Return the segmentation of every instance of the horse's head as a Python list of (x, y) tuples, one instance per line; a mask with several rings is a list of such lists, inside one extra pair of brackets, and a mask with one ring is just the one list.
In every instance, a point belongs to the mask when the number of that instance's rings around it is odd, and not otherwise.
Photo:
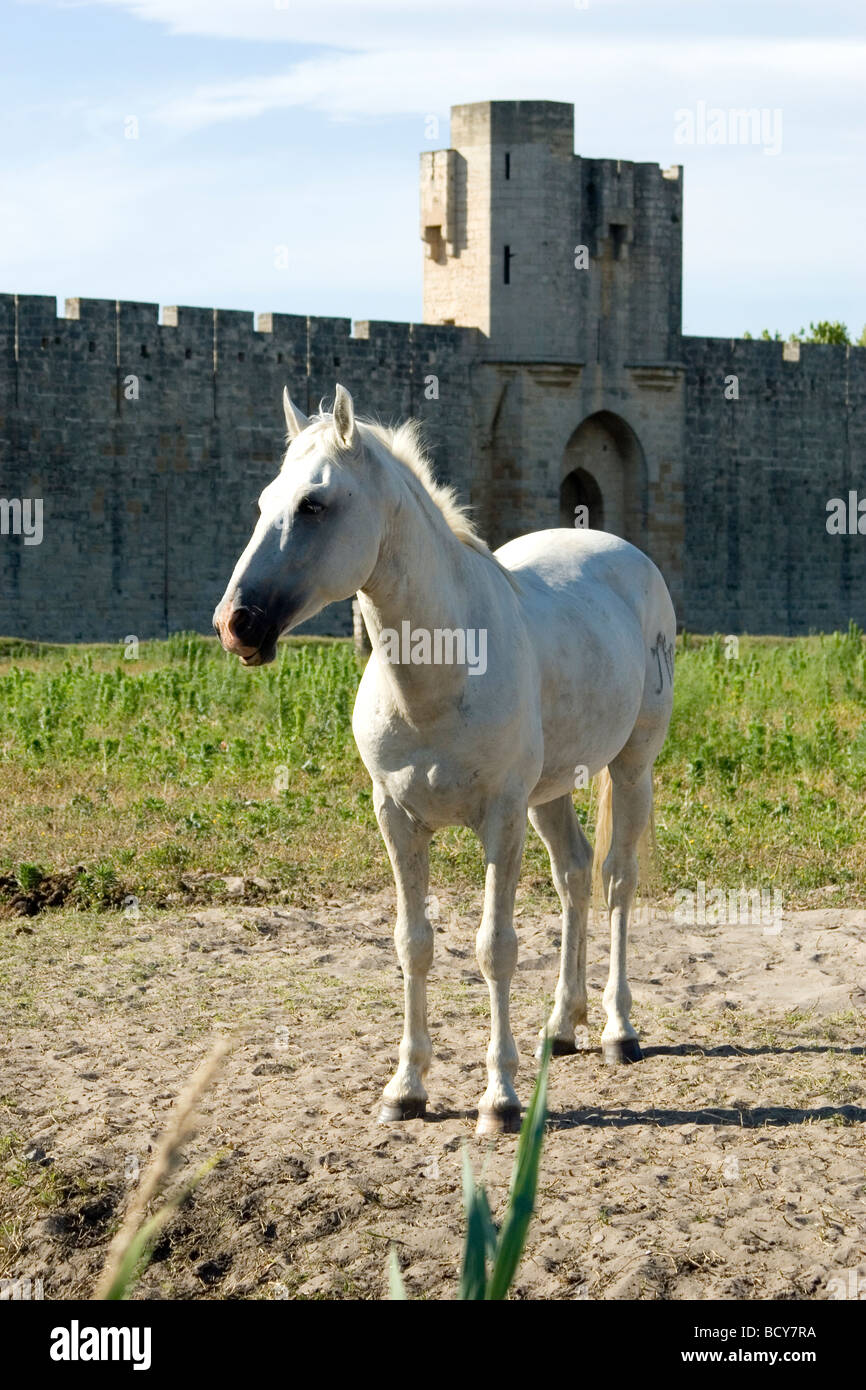
[(263, 491), (259, 500), (260, 516), (250, 540), (237, 563), (223, 597), (215, 611), (213, 623), (225, 649), (238, 655), (246, 666), (255, 666), (273, 661), (278, 637), (319, 612), (326, 604), (349, 597), (368, 581), (378, 558), (382, 526), (375, 484), (363, 468), (365, 448), (355, 421), (351, 395), (338, 384), (333, 413), (308, 419), (293, 406), (286, 390), (283, 399), (289, 443), (280, 473)]

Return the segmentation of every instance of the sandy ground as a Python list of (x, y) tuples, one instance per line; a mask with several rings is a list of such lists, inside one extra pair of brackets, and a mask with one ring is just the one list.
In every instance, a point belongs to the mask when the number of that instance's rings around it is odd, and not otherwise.
[[(83, 919), (66, 912), (0, 923), (2, 1055), (0, 1130), (7, 1135), (0, 1202), (0, 1275), (42, 1279), (46, 1299), (88, 1295), (110, 1239), (178, 1092), (217, 1032), (240, 1027), (239, 1041), (200, 1108), (201, 1121), (175, 1182), (218, 1149), (225, 1157), (173, 1220), (135, 1294), (144, 1298), (383, 1298), (389, 1245), (396, 1244), (410, 1297), (455, 1297), (462, 1237), (461, 1166), (464, 1143), (484, 1176), (496, 1216), (507, 1190), (516, 1139), (476, 1140), (473, 1111), (483, 1087), (488, 1004), (473, 952), (479, 904), (441, 894), (429, 1007), (434, 1047), (428, 1118), (391, 1127), (376, 1124), (380, 1090), (393, 1069), (401, 1022), (401, 985), (391, 938), (393, 896), (330, 903), (313, 912), (248, 905), (128, 919), (119, 914)], [(597, 1048), (606, 964), (605, 932), (596, 925), (589, 944), (591, 1050), (553, 1063), (537, 1213), (513, 1296), (532, 1299), (804, 1299), (866, 1295), (866, 913), (829, 910), (792, 913), (772, 935), (757, 927), (682, 927), (663, 913), (633, 931), (630, 972), (645, 1060), (635, 1067), (605, 1068)], [(520, 915), (521, 957), (512, 995), (523, 1101), (532, 1091), (534, 1039), (555, 985), (560, 920), (552, 913)]]

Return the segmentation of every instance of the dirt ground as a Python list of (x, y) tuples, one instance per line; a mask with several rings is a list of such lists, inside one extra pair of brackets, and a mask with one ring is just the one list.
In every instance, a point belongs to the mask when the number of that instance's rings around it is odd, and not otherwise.
[[(331, 902), (314, 911), (243, 905), (149, 915), (49, 913), (0, 923), (0, 1134), (0, 1275), (42, 1280), (46, 1299), (89, 1295), (107, 1245), (181, 1087), (220, 1031), (238, 1028), (238, 1042), (200, 1108), (201, 1121), (175, 1182), (217, 1150), (225, 1156), (172, 1221), (135, 1293), (138, 1298), (386, 1298), (388, 1249), (395, 1243), (410, 1297), (454, 1298), (462, 1243), (461, 1163), (464, 1143), (487, 1185), (495, 1215), (504, 1202), (516, 1140), (474, 1137), (474, 1108), (483, 1088), (488, 998), (473, 955), (480, 901), (440, 894), (429, 1010), (434, 1049), (428, 1119), (383, 1127), (376, 1122), (380, 1091), (394, 1067), (401, 1025), (401, 984), (392, 942), (393, 896)], [(537, 1211), (513, 1296), (530, 1299), (807, 1299), (866, 1295), (866, 913), (828, 909), (791, 913), (774, 935), (757, 926), (684, 927), (663, 912), (633, 930), (630, 973), (645, 1060), (635, 1067), (605, 1068), (598, 1049), (607, 961), (605, 931), (594, 925), (589, 947), (591, 1050), (554, 1061)], [(521, 956), (512, 996), (523, 1102), (533, 1087), (535, 1038), (556, 984), (559, 916), (526, 911), (519, 918)]]

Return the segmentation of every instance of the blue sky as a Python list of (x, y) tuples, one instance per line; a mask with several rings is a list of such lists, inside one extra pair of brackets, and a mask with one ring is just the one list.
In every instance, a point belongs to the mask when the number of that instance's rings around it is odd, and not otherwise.
[[(796, 0), (659, 0), (519, 0), (373, 0), (2, 0), (0, 16), (0, 290), (68, 296), (77, 295), (380, 319), (420, 318), (422, 248), (418, 239), (417, 176), (419, 150), (447, 146), (450, 104), (485, 99), (543, 98), (575, 102), (578, 153), (685, 165), (685, 332), (725, 336), (768, 327), (785, 332), (819, 318), (841, 318), (857, 336), (866, 322), (866, 6), (859, 0), (797, 5)], [(698, 112), (744, 107), (781, 112), (781, 150), (770, 155), (758, 144), (679, 144), (676, 111)], [(425, 124), (431, 114), (441, 122), (438, 139), (426, 138)], [(129, 117), (138, 122), (138, 139), (125, 138)], [(287, 247), (282, 269), (276, 264), (276, 247)]]

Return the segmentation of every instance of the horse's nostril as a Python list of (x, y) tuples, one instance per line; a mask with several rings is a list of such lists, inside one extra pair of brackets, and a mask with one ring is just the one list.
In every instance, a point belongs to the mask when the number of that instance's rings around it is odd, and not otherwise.
[(230, 614), (227, 623), (229, 633), (240, 641), (249, 636), (253, 625), (253, 617), (248, 608), (238, 607)]

